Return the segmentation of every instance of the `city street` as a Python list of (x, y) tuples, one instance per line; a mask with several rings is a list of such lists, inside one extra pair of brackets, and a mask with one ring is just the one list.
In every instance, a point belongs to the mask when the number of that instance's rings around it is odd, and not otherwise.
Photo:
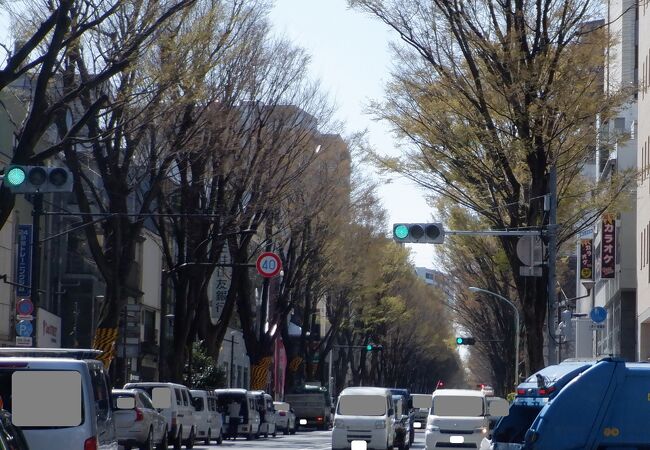
[[(294, 435), (284, 435), (280, 434), (275, 438), (263, 438), (253, 441), (249, 441), (244, 438), (239, 438), (235, 441), (228, 440), (224, 440), (221, 446), (214, 444), (207, 446), (197, 443), (194, 447), (195, 450), (213, 450), (225, 448), (253, 450), (279, 449), (306, 450), (327, 450), (331, 449), (331, 431), (301, 431)], [(416, 433), (415, 444), (411, 446), (411, 449), (424, 449), (424, 433)]]

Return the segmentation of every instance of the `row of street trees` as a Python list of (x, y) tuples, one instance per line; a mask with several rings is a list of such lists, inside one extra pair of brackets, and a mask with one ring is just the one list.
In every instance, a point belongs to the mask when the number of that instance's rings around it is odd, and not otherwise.
[[(334, 346), (376, 340), (385, 343), (384, 359), (367, 364), (346, 355), (355, 381), (398, 381), (397, 374), (407, 365), (413, 382), (428, 383), (428, 370), (453, 375), (459, 364), (445, 341), (449, 335), (439, 296), (416, 282), (405, 253), (381, 236), (385, 226), (372, 189), (352, 181), (349, 148), (355, 139), (343, 140), (331, 118), (333, 109), (317, 83), (307, 77), (309, 58), (302, 49), (271, 34), (267, 17), (269, 5), (264, 0), (215, 0), (83, 2), (61, 0), (57, 2), (26, 2), (11, 10), (15, 43), (0, 71), (0, 93), (4, 96), (18, 95), (27, 112), (24, 117), (11, 117), (17, 129), (12, 163), (35, 165), (57, 157), (73, 172), (75, 197), (88, 248), (106, 284), (106, 295), (99, 315), (95, 346), (105, 351), (106, 365), (113, 359), (120, 314), (133, 290), (128, 281), (136, 263), (136, 251), (145, 227), (157, 234), (164, 259), (162, 315), (174, 314), (173, 344), (163, 365), (165, 379), (180, 381), (194, 341), (200, 338), (209, 357), (217, 358), (228, 325), (235, 319), (241, 325), (252, 368), (252, 388), (264, 388), (276, 336), (289, 340), (288, 316), (294, 311), (302, 328), (299, 345), (290, 349), (294, 381), (322, 374), (325, 357)], [(249, 267), (261, 249), (279, 252), (283, 261), (284, 275), (263, 290), (273, 289), (274, 306), (268, 311), (255, 305), (256, 274)], [(232, 264), (230, 287), (219, 317), (211, 317), (209, 290), (212, 274), (226, 252)], [(331, 329), (315, 346), (307, 331), (314, 328), (317, 302), (325, 302)], [(7, 222), (15, 198), (4, 185), (0, 190), (0, 226)], [(431, 327), (412, 328), (415, 317), (429, 317)], [(18, 89), (12, 83), (19, 81), (30, 89)], [(311, 365), (317, 352), (321, 367)]]
[[(594, 162), (597, 145), (601, 153), (607, 153), (612, 143), (599, 133), (599, 126), (611, 120), (632, 94), (632, 86), (610, 87), (605, 95), (603, 88), (605, 50), (616, 36), (608, 36), (603, 2), (587, 0), (494, 1), (432, 0), (350, 0), (349, 4), (378, 18), (394, 31), (401, 41), (392, 46), (396, 63), (391, 81), (386, 85), (386, 99), (371, 106), (376, 118), (389, 121), (408, 149), (400, 158), (389, 158), (373, 152), (376, 163), (385, 170), (402, 174), (424, 188), (442, 218), (460, 214), (462, 219), (449, 223), (473, 229), (543, 229), (550, 222), (544, 199), (550, 191), (550, 169), (557, 168), (558, 245), (565, 243), (624, 195), (633, 177), (624, 173), (609, 183), (595, 186), (584, 177), (585, 165)], [(544, 366), (543, 348), (549, 294), (546, 269), (542, 277), (519, 277), (520, 262), (516, 252), (517, 238), (503, 236), (488, 242), (467, 238), (442, 250), (458, 286), (478, 285), (517, 300), (522, 318), (526, 368), (531, 373)], [(461, 322), (478, 335), (489, 329), (493, 338), (504, 338), (504, 344), (483, 349), (496, 380), (510, 375), (502, 371), (514, 365), (503, 360), (504, 350), (510, 350), (509, 313), (485, 300), (477, 304), (463, 292), (457, 292), (457, 309)], [(471, 315), (479, 315), (490, 320), (474, 320)]]

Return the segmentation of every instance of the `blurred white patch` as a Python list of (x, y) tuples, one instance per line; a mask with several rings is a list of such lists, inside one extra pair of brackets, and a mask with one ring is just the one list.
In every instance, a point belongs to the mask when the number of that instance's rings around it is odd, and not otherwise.
[(360, 440), (356, 440), (351, 442), (351, 450), (367, 450), (367, 442), (365, 441)]

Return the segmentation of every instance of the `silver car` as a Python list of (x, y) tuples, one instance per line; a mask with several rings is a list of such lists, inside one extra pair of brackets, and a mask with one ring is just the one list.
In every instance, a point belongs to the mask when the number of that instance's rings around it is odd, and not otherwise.
[(142, 450), (153, 450), (155, 445), (156, 450), (168, 450), (167, 422), (165, 417), (155, 409), (150, 398), (144, 391), (137, 389), (114, 389), (111, 394), (115, 410), (115, 425), (119, 444), (128, 450), (135, 446)]
[(276, 411), (276, 425), (278, 430), (283, 432), (283, 434), (295, 434), (296, 430), (296, 417), (294, 412), (289, 403), (283, 402), (274, 402), (274, 407)]

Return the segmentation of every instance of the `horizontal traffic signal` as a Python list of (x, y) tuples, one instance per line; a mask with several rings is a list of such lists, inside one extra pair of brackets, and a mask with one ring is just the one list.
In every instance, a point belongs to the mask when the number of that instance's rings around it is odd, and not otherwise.
[(393, 225), (393, 239), (399, 243), (442, 243), (444, 240), (444, 231), (442, 223), (397, 223)]
[(383, 346), (370, 343), (368, 345), (367, 343), (366, 350), (369, 352), (375, 351), (379, 351), (383, 350)]
[(471, 337), (456, 337), (456, 344), (459, 345), (474, 345), (476, 341), (475, 338)]
[(73, 178), (71, 172), (65, 168), (57, 167), (10, 165), (5, 170), (3, 181), (4, 185), (14, 193), (29, 193), (72, 192), (73, 182)]

